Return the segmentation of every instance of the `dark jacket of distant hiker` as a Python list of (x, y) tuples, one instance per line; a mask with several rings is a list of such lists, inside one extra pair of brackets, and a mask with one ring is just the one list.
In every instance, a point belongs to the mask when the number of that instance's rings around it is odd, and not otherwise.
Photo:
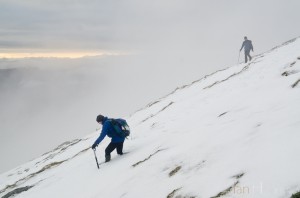
[(247, 37), (244, 37), (244, 41), (240, 50), (241, 51), (244, 47), (245, 57), (245, 63), (249, 62), (248, 61), (248, 57), (251, 62), (252, 58), (250, 55), (250, 50), (254, 51), (253, 50), (253, 48), (252, 41), (247, 39)]
[(244, 48), (245, 53), (247, 51), (251, 52), (249, 51), (252, 50), (253, 52), (253, 48), (252, 41), (247, 39), (247, 40), (244, 41), (240, 50), (240, 51)]

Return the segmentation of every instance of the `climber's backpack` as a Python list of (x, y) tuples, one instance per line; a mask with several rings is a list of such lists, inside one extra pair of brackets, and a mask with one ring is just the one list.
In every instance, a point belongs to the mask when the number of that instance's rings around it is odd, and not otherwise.
[[(108, 121), (110, 122), (114, 130), (114, 134), (117, 136), (126, 138), (126, 137), (130, 135), (130, 129), (126, 121), (127, 120), (121, 119), (109, 119)], [(108, 134), (109, 137), (113, 136), (112, 134)]]

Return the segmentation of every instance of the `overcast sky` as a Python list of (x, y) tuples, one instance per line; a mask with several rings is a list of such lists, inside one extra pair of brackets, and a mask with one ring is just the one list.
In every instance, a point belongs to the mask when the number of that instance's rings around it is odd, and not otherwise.
[[(42, 154), (64, 141), (81, 137), (90, 133), (96, 128), (95, 117), (99, 112), (114, 117), (123, 117), (170, 92), (178, 86), (189, 83), (217, 70), (236, 64), (244, 35), (253, 41), (254, 54), (261, 53), (290, 39), (300, 36), (299, 13), (300, 0), (150, 0), (26, 0), (0, 0), (0, 58), (13, 56), (20, 59), (0, 59), (0, 147), (1, 162), (0, 172), (5, 171)], [(27, 55), (34, 57), (70, 57), (75, 54), (79, 55), (100, 55), (96, 57), (73, 59), (51, 58), (21, 59)], [(107, 56), (100, 56), (103, 52)]]

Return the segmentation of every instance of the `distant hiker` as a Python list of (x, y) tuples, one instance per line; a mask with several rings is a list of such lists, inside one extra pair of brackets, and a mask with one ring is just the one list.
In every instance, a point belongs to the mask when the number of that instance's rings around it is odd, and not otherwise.
[(124, 119), (110, 119), (102, 115), (98, 115), (96, 119), (98, 123), (103, 125), (102, 130), (99, 137), (97, 139), (92, 146), (92, 149), (96, 150), (95, 149), (102, 140), (107, 136), (111, 138), (111, 140), (110, 144), (106, 147), (105, 152), (105, 162), (106, 162), (110, 161), (111, 157), (111, 152), (115, 149), (117, 149), (117, 153), (120, 155), (124, 154), (123, 153), (123, 144), (125, 140), (125, 139), (130, 133), (129, 127)]
[(247, 57), (248, 58), (249, 56), (249, 61), (251, 61), (252, 57), (250, 55), (250, 51), (251, 49), (253, 53), (253, 48), (252, 41), (247, 39), (246, 35), (244, 38), (244, 41), (240, 50), (241, 51), (244, 47), (245, 57), (245, 63), (249, 62), (248, 61)]

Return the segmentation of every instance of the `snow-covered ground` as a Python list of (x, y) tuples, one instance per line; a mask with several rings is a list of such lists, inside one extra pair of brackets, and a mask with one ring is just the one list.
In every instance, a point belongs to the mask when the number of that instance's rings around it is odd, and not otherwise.
[[(124, 149), (128, 153), (122, 156), (118, 156), (113, 153), (111, 162), (102, 164), (97, 169), (93, 151), (89, 148), (97, 137), (100, 131), (95, 132), (89, 136), (78, 140), (74, 140), (61, 145), (54, 150), (34, 160), (12, 170), (0, 175), (0, 196), (6, 198), (13, 194), (17, 197), (28, 198), (51, 198), (56, 197), (69, 198), (112, 198), (121, 197), (125, 198), (196, 197), (202, 198), (215, 197), (227, 197), (284, 198), (289, 197), (300, 190), (300, 146), (299, 142), (300, 134), (300, 40), (299, 38), (253, 58), (249, 64), (242, 63), (207, 76), (187, 86), (183, 86), (167, 96), (156, 101), (127, 118), (132, 130), (132, 136), (125, 142)], [(104, 161), (104, 150), (110, 139), (106, 138), (97, 149), (99, 163)]]

